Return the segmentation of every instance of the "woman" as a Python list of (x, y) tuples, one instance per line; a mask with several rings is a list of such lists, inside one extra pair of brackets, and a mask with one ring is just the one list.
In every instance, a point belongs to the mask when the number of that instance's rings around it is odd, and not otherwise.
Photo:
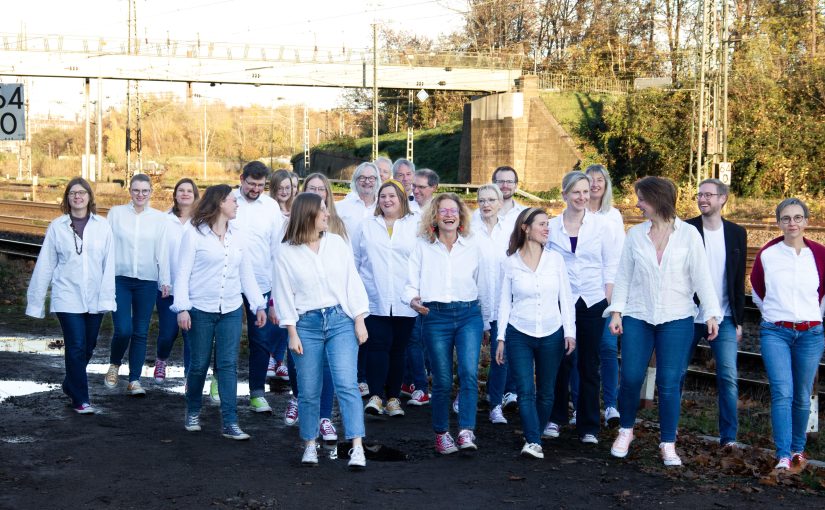
[(329, 181), (325, 175), (320, 173), (313, 173), (306, 177), (304, 182), (302, 191), (312, 193), (321, 196), (325, 204), (326, 209), (329, 216), (329, 232), (341, 236), (345, 241), (349, 241), (349, 236), (343, 221), (338, 215), (335, 206), (334, 196)]
[(823, 333), (822, 318), (825, 311), (825, 247), (804, 237), (804, 231), (808, 223), (809, 209), (804, 202), (796, 198), (787, 198), (776, 207), (776, 221), (783, 235), (767, 243), (757, 254), (750, 277), (754, 301), (763, 316), (760, 326), (760, 348), (770, 384), (771, 396), (771, 420), (778, 461), (775, 469), (799, 471), (806, 466), (807, 460), (804, 453), (812, 386), (823, 351)]
[(621, 381), (619, 403), (621, 416), (619, 433), (611, 448), (611, 455), (621, 458), (626, 456), (633, 438), (633, 428), (640, 398), (640, 392), (652, 353), (656, 354), (656, 385), (659, 397), (660, 451), (665, 466), (677, 466), (683, 464), (675, 449), (676, 432), (679, 420), (681, 392), (680, 381), (692, 342), (695, 307), (693, 297), (695, 292), (705, 307), (709, 341), (716, 338), (721, 315), (701, 236), (695, 228), (676, 217), (677, 189), (671, 181), (659, 177), (647, 176), (636, 182), (637, 207), (647, 221), (631, 228), (628, 232), (617, 272), (611, 304), (604, 313), (610, 316), (610, 328), (613, 335), (623, 334)]
[[(404, 300), (417, 312), (426, 316), (423, 326), (423, 332), (432, 368), (432, 421), (436, 439), (435, 448), (439, 454), (450, 454), (459, 450), (477, 450), (474, 431), (478, 393), (477, 372), (483, 331), (487, 329), (490, 313), (487, 307), (487, 283), (481, 272), (483, 268), (483, 253), (477, 242), (470, 235), (470, 212), (461, 199), (453, 193), (442, 193), (435, 198), (421, 220), (419, 239), (409, 260)], [(452, 369), (454, 348), (457, 353), (460, 401), (458, 417), (459, 430), (457, 446), (449, 432), (450, 395), (453, 381)]]
[(293, 192), (293, 186), (290, 172), (286, 170), (280, 169), (273, 172), (270, 181), (270, 196), (277, 202), (284, 217), (288, 218), (293, 200), (295, 196)]
[(547, 422), (553, 406), (555, 380), (563, 355), (571, 353), (576, 346), (576, 330), (573, 300), (564, 259), (555, 250), (545, 250), (550, 230), (547, 213), (541, 208), (527, 208), (519, 214), (510, 241), (502, 271), (504, 272), (498, 315), (499, 319), (508, 326), (497, 331), (496, 364), (504, 364), (506, 343), (506, 356), (516, 381), (519, 397), (519, 408), (525, 442), (520, 454), (527, 457), (544, 458), (540, 438), (542, 425)]
[(365, 409), (366, 413), (375, 415), (404, 416), (399, 399), (405, 362), (405, 353), (417, 313), (401, 302), (407, 271), (407, 261), (416, 242), (419, 217), (411, 212), (402, 187), (397, 181), (391, 180), (380, 185), (378, 192), (378, 203), (373, 218), (362, 220), (353, 238), (353, 247), (355, 263), (367, 291), (370, 305), (370, 313), (365, 322), (370, 340), (365, 344), (367, 382), (370, 389), (370, 397)]
[[(625, 237), (623, 219), (621, 214), (613, 205), (612, 183), (607, 169), (602, 165), (589, 165), (585, 171), (591, 181), (589, 211), (606, 217), (613, 233), (611, 244), (613, 250), (617, 253), (621, 253)], [(618, 411), (618, 383), (619, 377), (618, 356), (618, 336), (614, 336), (609, 329), (609, 321), (605, 321), (605, 327), (601, 338), (600, 349), (602, 396), (604, 403), (604, 415), (605, 425), (614, 428), (618, 426), (620, 415)]]
[[(174, 300), (174, 280), (179, 254), (179, 249), (183, 233), (189, 225), (195, 204), (199, 197), (199, 192), (195, 182), (188, 178), (183, 178), (176, 183), (173, 192), (173, 206), (166, 216), (166, 240), (171, 286), (169, 295), (164, 296), (160, 289), (157, 293), (156, 302), (158, 317), (157, 354), (154, 370), (154, 376), (156, 383), (161, 384), (165, 381), (167, 361), (179, 332), (176, 314), (170, 310)], [(188, 334), (185, 330), (182, 334), (184, 345), (184, 374), (188, 370), (189, 348), (187, 341)]]
[(196, 207), (191, 220), (191, 227), (187, 228), (182, 239), (179, 265), (175, 279), (176, 286), (172, 311), (176, 313), (179, 327), (185, 331), (189, 331), (190, 363), (187, 377), (185, 430), (200, 431), (200, 412), (202, 405), (202, 393), (207, 370), (214, 351), (222, 421), (222, 436), (235, 440), (245, 440), (251, 437), (238, 426), (237, 411), (237, 363), (242, 325), (243, 305), (242, 292), (257, 316), (255, 324), (260, 329), (266, 322), (266, 303), (260, 291), (246, 253), (245, 239), (242, 233), (230, 228), (229, 223), (237, 214), (237, 201), (230, 186), (222, 184), (208, 187)]
[[(487, 286), (491, 291), (488, 296), (491, 313), (490, 336), (494, 344), (498, 334), (498, 300), (500, 293), (502, 275), (501, 266), (507, 255), (506, 254), (512, 232), (504, 226), (503, 218), (499, 215), (503, 202), (503, 196), (499, 187), (493, 184), (484, 184), (477, 190), (478, 216), (473, 215), (472, 230), (478, 238), (479, 243), (486, 254), (483, 274), (488, 280)], [(487, 376), (487, 390), (490, 406), (489, 419), (494, 424), (506, 424), (508, 420), (503, 416), (502, 408), (517, 401), (517, 396), (514, 377), (505, 361), (500, 364), (491, 360)], [(491, 349), (491, 356), (495, 356), (495, 345)]]
[(104, 380), (106, 388), (117, 388), (119, 370), (125, 351), (129, 349), (129, 381), (126, 391), (130, 396), (145, 396), (145, 391), (140, 382), (140, 378), (145, 359), (148, 329), (159, 288), (163, 298), (169, 296), (170, 280), (165, 239), (167, 220), (163, 213), (148, 206), (152, 190), (151, 181), (146, 174), (135, 174), (130, 181), (129, 190), (132, 199), (128, 204), (112, 207), (107, 218), (113, 231), (115, 250), (115, 275), (117, 308), (112, 314), (114, 329), (110, 352), (110, 365)]
[(289, 173), (292, 186), (292, 194), (294, 198), (299, 192), (300, 187), (299, 186), (299, 177), (297, 173), (290, 171)]
[(61, 206), (62, 215), (50, 223), (28, 288), (26, 315), (37, 318), (43, 318), (47, 290), (51, 284), (50, 310), (57, 315), (64, 337), (64, 359), (66, 374), (62, 384), (63, 392), (70, 398), (73, 410), (79, 414), (92, 414), (97, 411), (90, 402), (86, 368), (95, 348), (102, 319), (106, 312), (115, 310), (115, 273), (113, 236), (109, 224), (97, 214), (93, 190), (85, 179), (77, 177), (69, 182), (64, 190)]
[(320, 416), (322, 373), (327, 359), (338, 398), (347, 438), (354, 444), (349, 451), (349, 466), (354, 469), (366, 467), (362, 438), (365, 434), (363, 412), (357, 381), (356, 366), (358, 346), (367, 340), (367, 331), (364, 320), (370, 310), (367, 294), (355, 268), (351, 249), (341, 236), (328, 232), (328, 214), (322, 197), (311, 193), (301, 193), (295, 200), (283, 243), (279, 250), (276, 263), (275, 300), (281, 327), (286, 328), (289, 336), (289, 348), (293, 355), (301, 391), (299, 395), (300, 434), (305, 443), (302, 464), (313, 465), (318, 463), (316, 444), (318, 430), (315, 426)]
[[(599, 388), (600, 343), (605, 321), (602, 315), (611, 297), (615, 275), (620, 253), (613, 247), (611, 230), (605, 219), (588, 211), (591, 182), (585, 172), (573, 171), (564, 176), (562, 182), (562, 196), (566, 206), (563, 212), (551, 221), (548, 247), (563, 257), (567, 269), (575, 308), (577, 357), (575, 362), (579, 377), (578, 396), (574, 403), (576, 411), (576, 430), (581, 442), (587, 444), (597, 444), (600, 425)], [(557, 437), (559, 433), (558, 423), (566, 422), (567, 411), (569, 371), (574, 363), (569, 355), (562, 363), (555, 389), (555, 401), (550, 423), (545, 432), (548, 437)]]

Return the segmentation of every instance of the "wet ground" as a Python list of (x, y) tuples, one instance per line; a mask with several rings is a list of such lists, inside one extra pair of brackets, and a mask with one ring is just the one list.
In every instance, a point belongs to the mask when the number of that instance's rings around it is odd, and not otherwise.
[[(208, 403), (203, 410), (203, 432), (190, 434), (183, 429), (184, 402), (180, 392), (181, 379), (171, 378), (162, 389), (143, 379), (149, 394), (141, 400), (123, 395), (124, 376), (119, 391), (106, 391), (102, 381), (107, 357), (106, 340), (102, 337), (90, 374), (92, 400), (101, 410), (98, 415), (80, 416), (72, 412), (58, 386), (63, 376), (62, 358), (54, 348), (51, 355), (0, 351), (0, 418), (0, 508), (290, 508), (349, 507), (440, 508), (454, 507), (583, 508), (754, 508), (777, 504), (823, 508), (825, 491), (771, 477), (765, 459), (744, 459), (739, 474), (720, 473), (717, 467), (727, 459), (716, 448), (691, 437), (679, 437), (686, 467), (665, 469), (657, 459), (655, 426), (642, 427), (627, 460), (611, 459), (608, 448), (615, 433), (604, 430), (596, 447), (581, 445), (567, 429), (558, 440), (545, 441), (545, 460), (526, 460), (517, 455), (522, 444), (517, 413), (506, 414), (511, 424), (494, 426), (486, 420), (486, 408), (478, 411), (478, 452), (441, 457), (434, 452), (429, 408), (408, 408), (405, 418), (367, 418), (367, 442), (384, 448), (369, 456), (365, 472), (348, 472), (345, 457), (346, 445), (339, 446), (339, 460), (329, 458), (334, 449), (325, 448), (318, 468), (300, 466), (301, 446), (296, 428), (286, 427), (281, 418), (287, 398), (285, 385), (267, 396), (276, 414), (258, 415), (247, 409), (248, 397), (238, 397), (240, 425), (253, 439), (240, 443), (220, 437), (218, 407)], [(42, 350), (46, 342), (0, 342), (0, 348)], [(24, 381), (45, 386), (14, 390), (25, 395), (3, 397), (14, 386), (6, 381)]]

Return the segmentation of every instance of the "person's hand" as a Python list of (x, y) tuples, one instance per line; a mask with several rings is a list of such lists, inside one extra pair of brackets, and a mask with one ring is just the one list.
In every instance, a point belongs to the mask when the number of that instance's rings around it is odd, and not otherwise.
[(622, 321), (621, 314), (617, 312), (612, 312), (610, 321), (609, 326), (610, 332), (615, 336), (622, 335), (623, 331)]
[(736, 336), (737, 342), (741, 342), (743, 335), (743, 330), (741, 325), (737, 325), (736, 328)]
[(355, 332), (358, 343), (360, 345), (364, 344), (368, 338), (368, 332), (364, 320), (363, 316), (358, 316), (355, 321)]
[(255, 323), (256, 327), (261, 328), (266, 324), (267, 319), (267, 315), (265, 309), (261, 309), (256, 312), (256, 319)]
[(505, 345), (504, 347), (505, 342), (502, 340), (498, 340), (496, 349), (495, 354), (495, 360), (498, 365), (503, 365), (505, 362)]
[(290, 333), (288, 347), (290, 351), (297, 355), (302, 355), (303, 353), (302, 343), (297, 333), (291, 334)]
[(169, 297), (171, 289), (169, 285), (162, 285), (161, 288), (161, 293), (163, 298), (165, 298)]
[(414, 297), (410, 303), (410, 307), (418, 313), (424, 316), (428, 315), (429, 309), (423, 306), (420, 297)]
[(576, 339), (572, 337), (566, 337), (564, 338), (565, 344), (565, 355), (569, 355), (575, 350), (576, 346)]
[(182, 311), (177, 314), (177, 322), (180, 329), (188, 332), (191, 328), (191, 319), (190, 315), (188, 311)]
[(707, 339), (708, 341), (712, 341), (716, 339), (718, 335), (718, 324), (715, 318), (711, 318), (706, 322), (707, 326), (707, 332), (708, 330)]
[(269, 320), (272, 324), (277, 325), (279, 324), (279, 320), (276, 312), (274, 306), (270, 306), (267, 311)]

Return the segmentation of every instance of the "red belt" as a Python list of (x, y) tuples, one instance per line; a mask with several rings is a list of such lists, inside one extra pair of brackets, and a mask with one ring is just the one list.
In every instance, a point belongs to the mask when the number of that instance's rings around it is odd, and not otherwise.
[(794, 330), (795, 331), (806, 331), (814, 327), (821, 325), (823, 323), (820, 321), (808, 321), (796, 322), (796, 323), (788, 321), (778, 321), (774, 323), (775, 325)]

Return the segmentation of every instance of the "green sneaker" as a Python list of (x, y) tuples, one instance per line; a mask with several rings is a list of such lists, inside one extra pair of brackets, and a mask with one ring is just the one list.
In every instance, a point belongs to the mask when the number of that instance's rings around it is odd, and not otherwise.
[(252, 397), (250, 400), (250, 409), (258, 413), (272, 413), (272, 409), (265, 398), (260, 396), (258, 397)]
[(220, 397), (219, 395), (217, 379), (213, 376), (211, 380), (210, 389), (210, 399), (215, 403), (220, 403)]

